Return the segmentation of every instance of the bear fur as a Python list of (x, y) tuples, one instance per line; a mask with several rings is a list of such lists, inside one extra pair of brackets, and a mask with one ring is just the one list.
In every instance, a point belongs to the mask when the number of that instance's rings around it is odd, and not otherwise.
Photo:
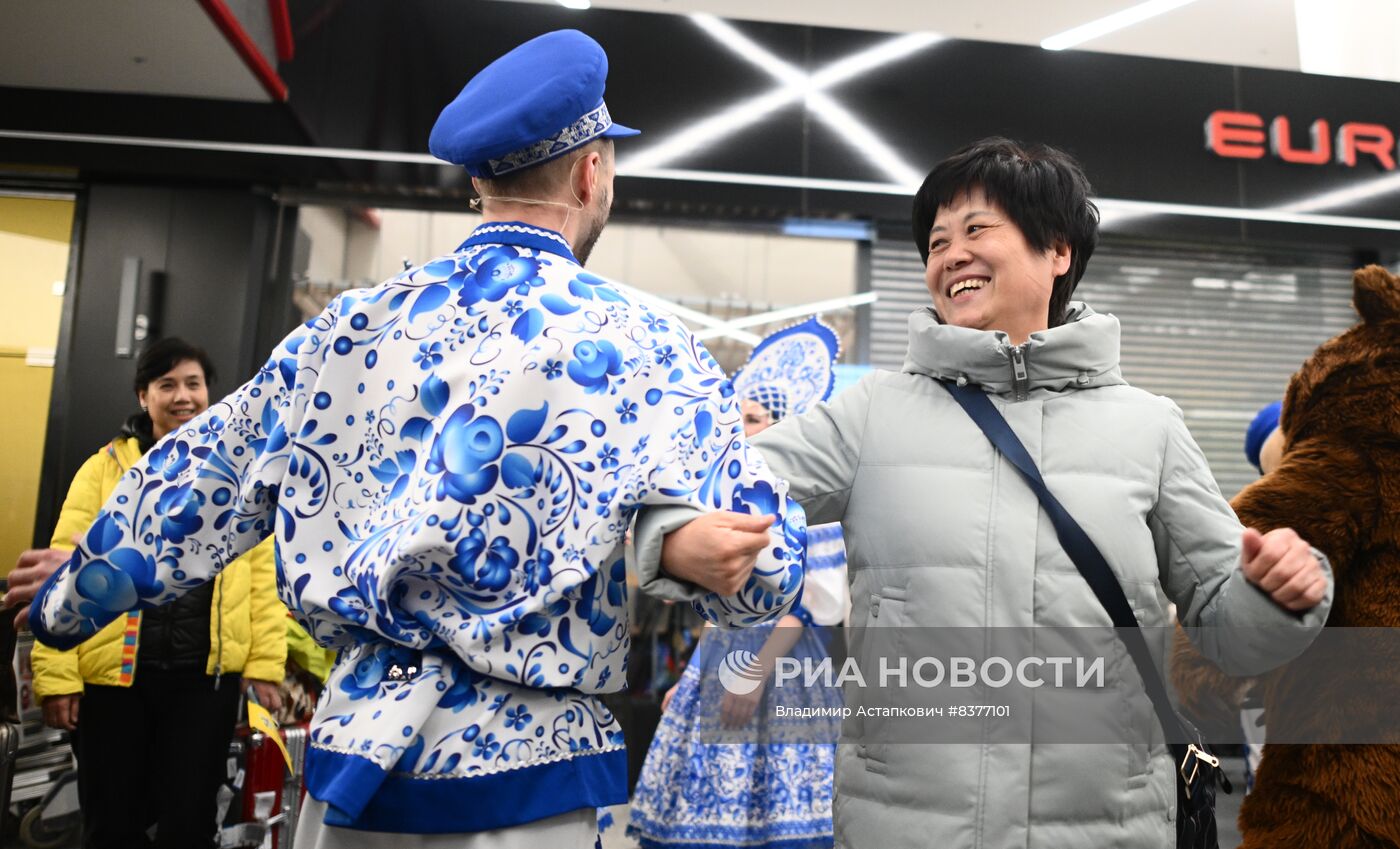
[[(1362, 321), (1318, 348), (1290, 381), (1282, 411), (1284, 450), (1280, 466), (1242, 491), (1231, 503), (1243, 524), (1263, 532), (1288, 526), (1329, 558), (1334, 578), (1334, 597), (1326, 628), (1400, 628), (1400, 279), (1374, 264), (1355, 272), (1353, 304)], [(1400, 846), (1400, 745), (1376, 743), (1349, 745), (1268, 742), (1251, 792), (1245, 799), (1239, 819), (1244, 848), (1333, 849)], [(1297, 741), (1337, 739), (1338, 729), (1393, 728), (1400, 713), (1400, 651), (1388, 648), (1400, 639), (1357, 640), (1368, 649), (1342, 657), (1316, 643), (1301, 658), (1254, 682), (1263, 700), (1267, 736)], [(1197, 655), (1189, 657), (1182, 638), (1173, 656), (1173, 678), (1186, 710), (1238, 695), (1240, 681), (1226, 678)], [(1400, 742), (1399, 734), (1366, 737)]]

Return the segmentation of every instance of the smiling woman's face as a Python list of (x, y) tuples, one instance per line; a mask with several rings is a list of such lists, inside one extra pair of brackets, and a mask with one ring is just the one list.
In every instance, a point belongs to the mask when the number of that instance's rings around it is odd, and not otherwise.
[(153, 436), (159, 439), (192, 419), (207, 408), (209, 402), (204, 370), (197, 360), (184, 360), (177, 364), (169, 371), (153, 380), (138, 394), (141, 404), (146, 407), (151, 419)]
[(929, 236), (929, 255), (925, 277), (937, 314), (948, 324), (976, 329), (1006, 332), (1014, 344), (1023, 344), (1030, 334), (1048, 328), (1049, 303), (1055, 278), (1068, 270), (1071, 258), (1069, 246), (1060, 243), (1041, 253), (1029, 245), (1019, 227), (977, 186), (938, 209)]

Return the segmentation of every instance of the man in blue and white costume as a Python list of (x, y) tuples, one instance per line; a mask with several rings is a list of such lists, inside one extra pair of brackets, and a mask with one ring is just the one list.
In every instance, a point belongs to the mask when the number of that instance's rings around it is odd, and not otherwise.
[(624, 687), (628, 635), (623, 540), (633, 513), (642, 505), (690, 505), (731, 531), (730, 562), (706, 573), (671, 572), (708, 620), (744, 626), (781, 617), (801, 594), (804, 518), (742, 436), (738, 400), (712, 358), (678, 320), (581, 268), (609, 213), (614, 171), (611, 138), (636, 133), (613, 123), (602, 99), (608, 64), (602, 48), (582, 33), (562, 30), (527, 42), (484, 69), (443, 112), (430, 137), (434, 155), (467, 168), (483, 201), (484, 221), (457, 250), (371, 289), (347, 291), (282, 343), (256, 377), (156, 446), (125, 478), (71, 558), (39, 590), (29, 619), (41, 642), (68, 649), (132, 607), (159, 605), (195, 588), (265, 536), (276, 534), (280, 595), (319, 642), (343, 649), (312, 725), (299, 847), (592, 847), (596, 837), (595, 807), (626, 802), (626, 761), (620, 728), (598, 695)]

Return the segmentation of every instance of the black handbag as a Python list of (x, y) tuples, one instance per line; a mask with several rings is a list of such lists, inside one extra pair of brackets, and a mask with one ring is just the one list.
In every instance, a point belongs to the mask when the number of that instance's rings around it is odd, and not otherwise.
[(941, 383), (984, 433), (993, 445), (1018, 471), (1038, 497), (1057, 534), (1057, 538), (1113, 622), (1117, 634), (1136, 665), (1161, 725), (1177, 768), (1177, 849), (1219, 849), (1215, 815), (1215, 797), (1217, 780), (1228, 794), (1233, 789), (1220, 767), (1220, 760), (1210, 752), (1197, 730), (1173, 709), (1163, 678), (1155, 664), (1129, 602), (1110, 566), (1087, 534), (1047, 488), (1037, 466), (1000, 412), (979, 387)]

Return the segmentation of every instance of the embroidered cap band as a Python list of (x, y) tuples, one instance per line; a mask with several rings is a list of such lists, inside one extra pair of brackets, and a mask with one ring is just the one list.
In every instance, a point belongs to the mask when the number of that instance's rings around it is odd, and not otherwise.
[(469, 81), (456, 98), (443, 109), (430, 135), (429, 150), (438, 158), (464, 167), (474, 177), (491, 177), (505, 175), (544, 163), (595, 139), (637, 135), (636, 130), (614, 123), (603, 98), (608, 68), (607, 55), (596, 41), (577, 30), (560, 30), (534, 38), (492, 62)]
[(513, 152), (499, 159), (493, 159), (488, 162), (491, 176), (499, 176), (547, 161), (603, 135), (613, 126), (606, 104), (601, 104), (595, 109), (590, 111), (552, 137), (534, 143), (521, 150)]

